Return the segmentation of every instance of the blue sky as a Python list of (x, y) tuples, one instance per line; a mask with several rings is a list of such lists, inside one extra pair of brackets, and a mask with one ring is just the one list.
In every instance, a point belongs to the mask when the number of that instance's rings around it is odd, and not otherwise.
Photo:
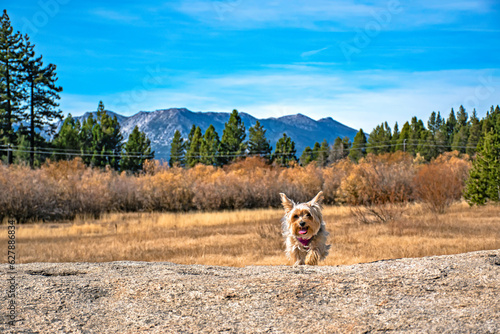
[(60, 82), (63, 87), (61, 107), (66, 114), (78, 115), (97, 108), (98, 100), (103, 100), (107, 109), (126, 115), (172, 107), (185, 107), (194, 111), (230, 111), (235, 108), (261, 118), (301, 113), (315, 119), (331, 117), (347, 125), (369, 131), (383, 121), (402, 123), (415, 115), (426, 121), (433, 110), (448, 115), (451, 108), (463, 104), (470, 113), (474, 107), (482, 117), (490, 106), (500, 104), (500, 2), (495, 0), (427, 0), (415, 1), (295, 0), (149, 1), (3, 0), (15, 30), (29, 34), (46, 63), (56, 63)]

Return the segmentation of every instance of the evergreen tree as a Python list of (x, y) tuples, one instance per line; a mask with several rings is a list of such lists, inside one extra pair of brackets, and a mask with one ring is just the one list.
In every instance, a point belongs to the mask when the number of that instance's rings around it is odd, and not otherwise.
[[(170, 152), (170, 157), (169, 162), (170, 166), (185, 166), (186, 161), (185, 159), (185, 155), (186, 143), (182, 137), (180, 131), (176, 129), (172, 142)], [(196, 126), (193, 132), (193, 136), (196, 129)], [(191, 137), (192, 139), (192, 134)]]
[(422, 145), (422, 138), (426, 139), (425, 127), (422, 121), (416, 117), (412, 117), (410, 125), (410, 133), (409, 144), (407, 147), (407, 152), (410, 152), (413, 156), (417, 153), (422, 153), (422, 148), (426, 144)]
[(329, 146), (327, 141), (328, 140), (324, 139), (321, 144), (318, 154), (317, 159), (317, 165), (320, 167), (325, 167), (328, 163), (328, 159), (330, 152)]
[(60, 105), (55, 101), (60, 99), (59, 93), (62, 91), (62, 87), (56, 85), (57, 78), (56, 67), (53, 63), (43, 68), (42, 56), (35, 58), (34, 47), (30, 43), (27, 34), (24, 41), (24, 58), (22, 64), (25, 82), (28, 90), (29, 104), (29, 116), (27, 119), (30, 125), (29, 137), (30, 141), (30, 166), (33, 167), (35, 146), (39, 146), (40, 142), (36, 143), (36, 134), (35, 129), (41, 131), (45, 126), (50, 125), (56, 119), (63, 120), (62, 111), (54, 109)]
[(273, 160), (277, 163), (282, 166), (289, 166), (293, 162), (297, 161), (295, 154), (296, 154), (295, 144), (291, 138), (284, 133), (282, 138), (278, 140), (275, 151), (273, 155)]
[(451, 150), (455, 150), (461, 153), (466, 153), (466, 147), (468, 140), (469, 133), (468, 122), (468, 115), (463, 106), (461, 105), (457, 113), (456, 120), (456, 124), (455, 128), (451, 142)]
[(462, 104), (459, 108), (459, 110), (456, 115), (456, 126), (458, 129), (454, 132), (458, 132), (458, 131), (460, 128), (461, 127), (467, 126), (468, 119), (468, 115), (463, 106)]
[(465, 153), (466, 151), (466, 147), (468, 142), (469, 134), (469, 130), (467, 126), (460, 126), (458, 132), (454, 133), (451, 149), (453, 151), (457, 151), (461, 153)]
[(312, 160), (317, 162), (321, 147), (321, 146), (318, 142), (315, 142), (315, 143), (312, 150)]
[(151, 143), (144, 132), (140, 131), (137, 125), (136, 125), (130, 135), (125, 145), (124, 145), (121, 159), (120, 164), (121, 170), (130, 171), (135, 173), (142, 170), (145, 161), (154, 158), (154, 152), (151, 151)]
[[(3, 138), (0, 138), (3, 143), (15, 146), (17, 135), (14, 133), (13, 124), (21, 121), (25, 116), (21, 104), (24, 98), (23, 89), (23, 83), (21, 69), (21, 65), (23, 58), (22, 47), (23, 41), (20, 32), (14, 33), (7, 11), (4, 9), (2, 17), (0, 19), (0, 114), (0, 133)], [(8, 163), (11, 164), (14, 159), (10, 156)]]
[(103, 103), (101, 100), (98, 106), (96, 123), (92, 130), (92, 154), (91, 164), (96, 167), (104, 167), (108, 165), (115, 169), (119, 169), (119, 164), (122, 148), (122, 143), (123, 137), (120, 131), (120, 126), (116, 117), (116, 116), (111, 117), (106, 111)]
[(450, 147), (448, 143), (449, 143), (448, 131), (448, 127), (447, 123), (443, 120), (434, 137), (435, 143), (436, 145), (437, 155), (439, 155), (445, 152), (449, 151)]
[(455, 115), (454, 109), (452, 108), (448, 118), (446, 122), (447, 132), (448, 144), (451, 148), (451, 145), (453, 140), (453, 136), (455, 132), (457, 124), (457, 121)]
[(198, 163), (199, 163), (201, 159), (200, 155), (201, 147), (203, 140), (203, 136), (200, 127), (196, 127), (192, 137), (190, 141), (190, 145), (187, 149), (186, 156), (186, 163), (189, 167), (193, 167)]
[(427, 122), (427, 128), (431, 133), (434, 136), (439, 128), (439, 126), (437, 123), (437, 115), (435, 111), (433, 111)]
[(390, 152), (395, 152), (397, 149), (397, 145), (399, 138), (400, 134), (399, 129), (397, 121), (394, 126), (391, 142), (392, 147), (391, 148)]
[(482, 143), (478, 149), (477, 156), (473, 163), (466, 186), (464, 194), (465, 199), (471, 204), (483, 205), (488, 201), (492, 201), (496, 202), (500, 201), (500, 132), (492, 130), (485, 135)]
[(391, 141), (392, 139), (391, 130), (386, 121), (384, 124), (378, 125), (373, 129), (368, 138), (367, 149), (367, 153), (379, 154), (391, 151)]
[(399, 135), (396, 147), (397, 152), (398, 151), (406, 151), (408, 150), (408, 146), (411, 134), (411, 130), (409, 122), (405, 122)]
[(475, 155), (476, 151), (480, 138), (481, 132), (481, 128), (479, 119), (478, 119), (476, 110), (474, 109), (471, 116), (469, 120), (469, 136), (467, 141), (467, 145), (466, 152), (471, 157)]
[(272, 153), (272, 148), (269, 141), (267, 140), (265, 135), (266, 131), (259, 121), (256, 121), (256, 124), (252, 127), (249, 128), (249, 132), (248, 151), (249, 155), (259, 155), (265, 157), (266, 159), (270, 159), (271, 151)]
[(234, 108), (228, 121), (225, 125), (221, 141), (221, 160), (224, 165), (230, 162), (235, 160), (243, 154), (244, 154), (246, 147), (245, 140), (244, 142), (246, 136), (245, 131), (245, 127), (237, 110)]
[(352, 147), (348, 156), (354, 161), (357, 162), (363, 157), (366, 155), (366, 147), (367, 141), (366, 136), (363, 131), (364, 130), (360, 129), (354, 138)]
[(191, 142), (195, 132), (196, 132), (196, 126), (193, 124), (188, 135), (187, 141), (185, 143), (185, 147), (187, 150), (191, 146)]
[(429, 161), (437, 157), (439, 154), (438, 148), (435, 139), (435, 134), (433, 134), (434, 131), (438, 131), (434, 127), (433, 130), (428, 130), (423, 132), (423, 137), (422, 139), (424, 140), (420, 146), (419, 151), (426, 160)]
[(313, 151), (308, 145), (304, 150), (299, 160), (301, 165), (304, 166), (308, 165), (310, 162), (314, 161), (313, 152)]
[[(81, 126), (79, 121), (73, 118), (71, 114), (69, 114), (64, 120), (63, 124), (58, 134), (57, 134), (52, 142), (52, 146), (57, 150), (57, 154), (52, 158), (56, 160), (64, 159), (69, 160), (73, 158), (81, 148), (80, 143), (81, 135), (80, 137)], [(63, 155), (64, 151), (67, 155)]]
[(80, 141), (83, 161), (87, 164), (97, 167), (102, 167), (109, 166), (117, 170), (119, 166), (122, 148), (122, 143), (123, 137), (120, 131), (120, 126), (116, 116), (111, 117), (105, 110), (104, 104), (100, 100), (98, 107), (96, 119), (94, 120), (92, 114), (83, 122), (80, 133)]
[(81, 126), (81, 130), (79, 134), (80, 147), (82, 159), (86, 165), (90, 165), (92, 160), (93, 150), (93, 129), (96, 123), (92, 113), (83, 122)]
[[(329, 157), (328, 158), (328, 162), (330, 163), (334, 163), (339, 160), (343, 159), (348, 156), (349, 144), (346, 145), (346, 142), (339, 137), (337, 137), (334, 142), (330, 151)], [(344, 137), (347, 138), (347, 143), (349, 143), (349, 137)]]
[(205, 132), (200, 148), (200, 162), (207, 165), (212, 165), (216, 166), (219, 165), (219, 159), (218, 155), (220, 146), (220, 142), (219, 137), (216, 131), (214, 126), (211, 124)]

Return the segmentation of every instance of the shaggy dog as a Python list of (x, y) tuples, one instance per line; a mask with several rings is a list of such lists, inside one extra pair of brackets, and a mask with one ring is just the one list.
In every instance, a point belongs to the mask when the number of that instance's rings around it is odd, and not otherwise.
[(294, 265), (317, 265), (319, 261), (324, 259), (328, 254), (331, 245), (326, 245), (327, 237), (329, 234), (326, 230), (322, 215), (322, 208), (321, 203), (323, 199), (323, 192), (320, 191), (311, 201), (304, 203), (296, 204), (284, 194), (280, 193), (282, 204), (285, 210), (285, 214), (282, 220), (282, 229), (285, 240), (286, 250), (287, 255), (294, 263)]

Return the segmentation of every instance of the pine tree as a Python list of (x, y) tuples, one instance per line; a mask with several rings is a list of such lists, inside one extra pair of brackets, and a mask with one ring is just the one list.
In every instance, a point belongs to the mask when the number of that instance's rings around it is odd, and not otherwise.
[(244, 154), (246, 147), (245, 139), (246, 135), (245, 131), (245, 127), (237, 110), (234, 108), (227, 123), (225, 123), (225, 126), (221, 140), (221, 163), (226, 164), (235, 160), (243, 154)]
[(399, 138), (400, 135), (398, 123), (396, 122), (394, 126), (391, 142), (392, 147), (391, 148), (390, 152), (395, 152), (397, 149), (397, 145)]
[(317, 142), (315, 142), (315, 143), (312, 150), (312, 160), (317, 162), (319, 154), (321, 147), (321, 145)]
[(366, 155), (366, 147), (367, 141), (366, 136), (363, 131), (364, 130), (360, 129), (354, 138), (352, 147), (348, 156), (354, 161), (357, 162), (363, 157)]
[(248, 152), (250, 156), (255, 155), (259, 155), (264, 157), (269, 160), (271, 155), (272, 149), (271, 145), (269, 140), (267, 140), (265, 135), (266, 131), (259, 121), (256, 121), (256, 124), (252, 127), (249, 128)]
[(313, 151), (308, 145), (304, 150), (299, 160), (301, 165), (303, 166), (307, 166), (310, 162), (314, 161), (313, 152)]
[[(342, 159), (344, 159), (348, 154), (349, 146), (339, 137), (337, 137), (334, 142), (330, 151), (329, 158), (328, 156), (328, 161), (330, 164)], [(349, 141), (349, 137), (344, 137), (347, 138), (347, 142)]]
[(30, 166), (33, 167), (35, 146), (41, 144), (36, 142), (36, 129), (40, 131), (46, 126), (49, 125), (56, 119), (62, 120), (63, 116), (61, 110), (55, 110), (59, 105), (56, 101), (60, 99), (59, 93), (62, 91), (62, 87), (56, 85), (57, 78), (56, 67), (53, 63), (43, 68), (42, 56), (35, 58), (34, 47), (30, 43), (27, 34), (24, 40), (24, 58), (22, 64), (24, 79), (28, 89), (29, 105), (29, 115), (26, 119), (30, 125), (29, 137), (30, 141)]
[(435, 111), (434, 110), (431, 114), (427, 123), (427, 127), (428, 129), (431, 133), (434, 136), (437, 131), (439, 127), (439, 126), (437, 123), (437, 115)]
[[(9, 145), (15, 145), (17, 135), (14, 133), (13, 124), (21, 121), (25, 116), (21, 104), (24, 98), (23, 89), (23, 83), (21, 69), (21, 64), (23, 59), (22, 46), (23, 41), (20, 32), (14, 33), (7, 11), (4, 9), (3, 14), (0, 20), (0, 98), (0, 132), (2, 136), (1, 141)], [(11, 164), (14, 159), (10, 156), (8, 163)]]
[(219, 137), (216, 131), (214, 126), (211, 124), (205, 132), (202, 142), (200, 146), (200, 162), (207, 165), (212, 165), (216, 166), (219, 165), (219, 160), (218, 153), (219, 155), (220, 142)]
[[(185, 159), (185, 155), (186, 143), (182, 137), (180, 131), (176, 129), (172, 142), (170, 152), (170, 157), (169, 162), (170, 166), (181, 166), (181, 167), (185, 166), (186, 161)], [(193, 136), (196, 128), (193, 131)]]
[(119, 169), (119, 164), (122, 147), (122, 143), (123, 137), (120, 131), (120, 126), (116, 117), (116, 116), (111, 117), (106, 111), (103, 103), (101, 100), (98, 106), (96, 123), (92, 131), (93, 135), (93, 142), (92, 149), (93, 147), (92, 165), (98, 167), (104, 167), (108, 165), (115, 169)]
[(422, 153), (422, 149), (423, 147), (422, 143), (422, 139), (426, 137), (426, 130), (423, 121), (414, 116), (411, 120), (410, 127), (410, 133), (409, 144), (407, 147), (407, 152), (409, 152), (413, 155), (416, 155), (416, 153)]
[(317, 159), (317, 165), (320, 167), (325, 167), (328, 163), (328, 159), (330, 152), (329, 146), (327, 141), (328, 140), (324, 139), (321, 144), (318, 154)]
[(187, 141), (185, 141), (185, 147), (187, 150), (191, 146), (191, 142), (193, 137), (196, 130), (196, 126), (193, 124), (188, 135)]
[(282, 166), (289, 166), (293, 162), (297, 161), (296, 154), (295, 144), (291, 138), (284, 133), (282, 138), (277, 141), (275, 151), (273, 155), (273, 160), (277, 163)]
[(79, 135), (80, 146), (81, 154), (83, 162), (87, 165), (91, 165), (92, 158), (93, 152), (93, 129), (96, 123), (92, 113), (87, 118), (87, 119), (83, 121)]
[[(69, 160), (73, 158), (81, 149), (80, 142), (81, 137), (80, 136), (81, 126), (79, 121), (74, 118), (69, 114), (64, 120), (63, 124), (59, 132), (55, 136), (52, 142), (52, 146), (56, 149), (57, 153), (52, 159), (59, 160), (64, 159)], [(63, 155), (64, 151), (68, 154)]]
[(396, 150), (401, 151), (408, 151), (408, 146), (410, 138), (411, 132), (410, 126), (409, 122), (405, 122), (398, 137), (398, 141), (397, 143)]
[(446, 122), (447, 132), (448, 144), (451, 148), (451, 146), (453, 140), (453, 136), (456, 130), (457, 122), (455, 115), (454, 109), (452, 108), (450, 112), (449, 116)]
[(200, 162), (200, 155), (201, 145), (203, 141), (203, 136), (200, 127), (196, 127), (192, 137), (190, 141), (190, 145), (187, 149), (186, 156), (186, 163), (189, 167), (193, 167), (198, 163)]
[(469, 135), (468, 119), (468, 115), (463, 106), (461, 105), (457, 113), (456, 120), (456, 125), (454, 130), (453, 137), (451, 140), (451, 150), (455, 150), (461, 153), (465, 153)]
[(482, 142), (478, 148), (477, 156), (473, 163), (465, 189), (464, 196), (470, 205), (476, 204), (483, 205), (488, 201), (492, 201), (496, 202), (500, 201), (500, 131), (491, 129), (485, 136)]
[(135, 173), (142, 170), (145, 161), (154, 158), (154, 152), (151, 151), (151, 143), (144, 132), (140, 131), (137, 125), (136, 125), (130, 135), (125, 145), (124, 145), (121, 159), (120, 163), (120, 167), (122, 171), (130, 171)]
[(376, 126), (372, 131), (369, 136), (367, 146), (367, 153), (379, 154), (391, 151), (391, 143), (392, 139), (391, 130), (386, 121), (385, 123)]
[(469, 120), (469, 136), (467, 141), (467, 145), (466, 152), (471, 157), (475, 155), (476, 151), (480, 138), (481, 132), (481, 128), (479, 119), (478, 119), (476, 110), (474, 109), (471, 116)]

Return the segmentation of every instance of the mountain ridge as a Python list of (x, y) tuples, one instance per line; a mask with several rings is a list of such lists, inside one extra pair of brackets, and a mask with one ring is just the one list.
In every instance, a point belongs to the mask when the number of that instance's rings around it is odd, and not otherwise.
[[(112, 111), (106, 110), (110, 115), (115, 116), (120, 124), (125, 141), (136, 125), (148, 136), (157, 159), (168, 160), (170, 152), (170, 145), (176, 129), (180, 131), (183, 138), (187, 138), (192, 125), (200, 126), (203, 132), (212, 124), (221, 139), (225, 123), (229, 120), (230, 112), (212, 112), (192, 111), (186, 108), (169, 108), (167, 109), (158, 109), (154, 111), (140, 111), (130, 116), (125, 116)], [(352, 141), (357, 131), (329, 117), (322, 118), (317, 121), (303, 114), (288, 115), (279, 117), (257, 118), (245, 112), (238, 112), (246, 128), (248, 140), (248, 129), (259, 121), (266, 131), (266, 136), (274, 150), (276, 142), (286, 133), (296, 143), (297, 157), (301, 154), (306, 146), (312, 147), (315, 142), (322, 142), (325, 138), (330, 145), (338, 137), (349, 137)], [(80, 116), (72, 116), (82, 122), (92, 113), (95, 118), (96, 111), (88, 111)], [(62, 125), (61, 121), (57, 125), (57, 132)]]

